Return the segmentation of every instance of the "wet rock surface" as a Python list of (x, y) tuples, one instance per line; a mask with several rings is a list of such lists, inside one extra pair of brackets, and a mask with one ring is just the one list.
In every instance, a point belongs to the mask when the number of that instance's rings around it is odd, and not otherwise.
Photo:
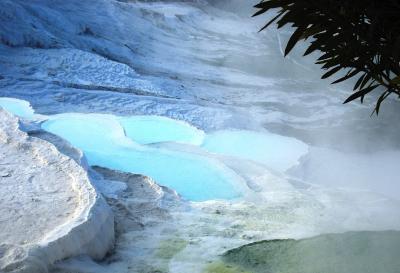
[[(288, 273), (307, 273), (311, 272), (338, 273), (346, 272), (359, 273), (369, 273), (380, 272), (393, 273), (398, 272), (400, 265), (399, 257), (400, 245), (400, 233), (397, 231), (389, 231), (369, 232), (365, 231), (363, 232), (350, 232), (339, 234), (330, 234), (299, 240), (275, 240), (258, 242), (242, 246), (238, 248), (227, 251), (223, 256), (223, 262), (219, 266), (221, 271), (216, 270), (212, 270), (209, 272), (232, 272), (273, 273), (277, 272)], [(226, 271), (222, 271), (225, 266)]]

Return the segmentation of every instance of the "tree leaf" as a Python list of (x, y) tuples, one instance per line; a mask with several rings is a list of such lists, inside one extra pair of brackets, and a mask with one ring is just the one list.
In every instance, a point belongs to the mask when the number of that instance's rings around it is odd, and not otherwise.
[(378, 99), (374, 110), (376, 113), (376, 115), (380, 115), (379, 114), (380, 107), (382, 103), (387, 97), (390, 93), (387, 89), (386, 91), (382, 93), (380, 97)]
[(353, 71), (348, 73), (344, 76), (338, 79), (331, 83), (334, 84), (347, 80), (348, 79), (349, 79), (354, 76), (360, 72), (362, 71), (356, 69), (356, 70)]
[(359, 78), (354, 86), (353, 90), (356, 90), (361, 84), (366, 75), (367, 74), (364, 74), (359, 77), (361, 78)]
[(363, 89), (354, 93), (346, 99), (343, 103), (344, 104), (345, 104), (358, 98), (362, 96), (364, 96), (370, 92), (374, 89), (380, 85), (378, 84), (376, 84)]
[(323, 75), (321, 78), (324, 79), (329, 77), (337, 72), (341, 69), (343, 68), (339, 65), (340, 66), (337, 66), (330, 70), (324, 74)]
[[(280, 13), (272, 19), (265, 25), (259, 30), (259, 32), (263, 30), (269, 26), (280, 17), (284, 14), (282, 13)], [(257, 15), (252, 15), (255, 16)]]
[(302, 36), (303, 33), (305, 29), (305, 27), (298, 27), (294, 33), (293, 33), (288, 42), (285, 49), (285, 56), (291, 51)]

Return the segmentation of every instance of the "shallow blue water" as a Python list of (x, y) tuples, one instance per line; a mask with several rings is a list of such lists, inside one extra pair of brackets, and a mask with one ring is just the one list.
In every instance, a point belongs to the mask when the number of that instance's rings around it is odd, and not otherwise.
[[(208, 134), (184, 122), (157, 116), (142, 116), (120, 117), (114, 115), (69, 113), (50, 116), (40, 116), (41, 119), (48, 119), (41, 124), (43, 129), (64, 138), (76, 147), (83, 151), (90, 165), (96, 165), (123, 171), (143, 174), (154, 178), (159, 184), (167, 186), (175, 190), (185, 198), (195, 201), (201, 201), (215, 199), (233, 199), (241, 196), (245, 184), (242, 178), (220, 161), (213, 158), (211, 154), (222, 155), (242, 159), (255, 161), (277, 171), (284, 171), (296, 164), (298, 159), (307, 152), (307, 146), (298, 140), (273, 134), (241, 130), (228, 130), (218, 131)], [(0, 98), (0, 105), (15, 114), (28, 119), (34, 119), (40, 115), (35, 115), (28, 102), (20, 100), (7, 98)], [(153, 144), (171, 142), (179, 144), (185, 144), (187, 149), (183, 151), (172, 150), (166, 146)], [(204, 152), (200, 155), (189, 148), (195, 146)]]
[(135, 116), (133, 117), (126, 117), (120, 118), (120, 122), (124, 129), (127, 136), (136, 142), (142, 144), (147, 144), (163, 142), (177, 142), (198, 145), (202, 143), (204, 138), (204, 132), (184, 122), (158, 116)]
[[(188, 153), (172, 151), (138, 144), (124, 135), (124, 130), (118, 118), (107, 115), (85, 114), (64, 114), (54, 116), (42, 124), (42, 128), (67, 140), (73, 145), (84, 151), (90, 165), (97, 165), (128, 172), (145, 174), (155, 179), (159, 184), (167, 186), (175, 190), (185, 198), (195, 201), (200, 201), (214, 199), (230, 199), (241, 196), (234, 184), (239, 182), (240, 178), (232, 171), (217, 161), (206, 157)], [(157, 139), (164, 141), (174, 141), (173, 129), (163, 138), (156, 135), (149, 134), (147, 139), (145, 134), (139, 134), (141, 143), (153, 142)], [(161, 123), (160, 129), (174, 123), (168, 121), (166, 125), (163, 120), (157, 117), (149, 124), (156, 126)], [(177, 140), (181, 141), (183, 135), (178, 129)], [(132, 126), (136, 122), (132, 116), (128, 125)], [(143, 120), (140, 116), (137, 124), (143, 124)], [(189, 136), (185, 135), (187, 141), (192, 141)], [(150, 125), (146, 124), (141, 130), (144, 130)], [(194, 139), (198, 136), (194, 134)]]
[(0, 98), (0, 106), (9, 112), (21, 117), (29, 119), (33, 117), (34, 115), (34, 111), (30, 106), (29, 102), (22, 100), (11, 98)]
[(211, 133), (206, 136), (202, 147), (207, 150), (214, 153), (237, 157), (255, 161), (277, 171), (284, 171), (297, 164), (297, 160), (308, 152), (308, 146), (302, 142), (295, 139), (265, 132), (261, 133), (252, 131), (240, 130), (224, 130)]

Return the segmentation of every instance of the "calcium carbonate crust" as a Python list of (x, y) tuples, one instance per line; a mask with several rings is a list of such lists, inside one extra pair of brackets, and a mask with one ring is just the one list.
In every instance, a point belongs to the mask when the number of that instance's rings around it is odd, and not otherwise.
[[(0, 108), (0, 149), (16, 151), (12, 157), (18, 158), (18, 151), (24, 152), (24, 158), (27, 152), (34, 151), (32, 158), (39, 157), (50, 160), (61, 160), (62, 171), (70, 178), (72, 188), (76, 196), (76, 208), (71, 214), (61, 225), (53, 227), (52, 230), (33, 242), (16, 243), (0, 242), (0, 272), (37, 273), (48, 272), (51, 265), (60, 260), (79, 255), (88, 255), (94, 259), (101, 259), (114, 246), (114, 215), (102, 196), (97, 192), (91, 183), (85, 170), (72, 159), (62, 154), (51, 144), (38, 138), (30, 137), (18, 128), (18, 119)], [(13, 232), (5, 229), (0, 229), (0, 232)], [(15, 183), (19, 183), (17, 175)], [(7, 225), (12, 227), (12, 222)], [(51, 172), (48, 177), (52, 177)]]

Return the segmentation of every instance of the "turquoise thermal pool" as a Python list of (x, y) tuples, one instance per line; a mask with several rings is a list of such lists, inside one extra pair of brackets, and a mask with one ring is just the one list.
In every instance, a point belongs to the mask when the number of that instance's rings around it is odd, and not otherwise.
[[(8, 111), (26, 119), (34, 119), (38, 117), (45, 120), (41, 125), (44, 130), (57, 135), (68, 141), (74, 146), (82, 150), (90, 165), (96, 165), (122, 171), (143, 174), (151, 177), (159, 183), (175, 190), (186, 199), (194, 201), (201, 201), (217, 199), (232, 199), (240, 197), (243, 193), (246, 183), (240, 176), (224, 164), (221, 158), (228, 157), (237, 160), (250, 160), (277, 171), (283, 171), (296, 164), (298, 159), (307, 152), (307, 145), (295, 139), (272, 134), (267, 132), (263, 133), (241, 130), (224, 130), (206, 134), (188, 123), (158, 116), (141, 116), (119, 117), (114, 115), (69, 113), (47, 116), (35, 115), (28, 102), (6, 98), (0, 98), (0, 105)], [(170, 142), (180, 145), (185, 149), (172, 149), (159, 144)]]
[(273, 134), (267, 132), (261, 133), (252, 131), (240, 130), (222, 130), (208, 134), (203, 142), (202, 147), (207, 150), (214, 153), (255, 161), (277, 171), (284, 171), (297, 164), (298, 159), (308, 152), (308, 147), (302, 142), (296, 139)]
[[(42, 124), (42, 128), (49, 132), (59, 135), (84, 152), (90, 165), (96, 165), (128, 172), (145, 174), (153, 178), (159, 183), (175, 190), (188, 200), (199, 201), (214, 199), (230, 199), (241, 196), (233, 183), (240, 183), (240, 177), (227, 167), (215, 160), (194, 154), (174, 151), (142, 145), (125, 136), (124, 127), (121, 126), (120, 119), (114, 116), (94, 114), (64, 114), (51, 117)], [(147, 140), (142, 133), (140, 141), (147, 142), (156, 138), (150, 134)], [(157, 126), (157, 121), (162, 123), (162, 119), (157, 118), (151, 122)], [(173, 141), (171, 133), (168, 137), (169, 141)], [(182, 136), (178, 131), (178, 140)], [(145, 124), (144, 129), (149, 125)]]
[(6, 98), (2, 97), (4, 98), (0, 98), (0, 107), (13, 114), (27, 119), (32, 119), (34, 116), (34, 111), (30, 105), (29, 102), (22, 100), (11, 98)]
[(174, 142), (191, 144), (195, 145), (199, 145), (203, 142), (204, 136), (204, 132), (184, 122), (158, 116), (135, 116), (131, 117), (125, 117), (118, 119), (125, 131), (126, 136), (141, 144), (147, 144), (165, 142)]

